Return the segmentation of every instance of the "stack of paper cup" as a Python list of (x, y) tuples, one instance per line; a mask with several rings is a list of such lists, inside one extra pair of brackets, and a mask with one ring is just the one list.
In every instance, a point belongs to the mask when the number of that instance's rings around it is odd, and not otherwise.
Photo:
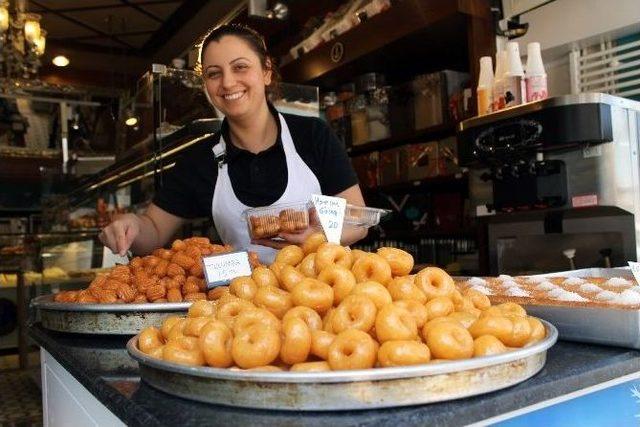
[(526, 87), (526, 98), (527, 102), (535, 101), (539, 100), (546, 99), (548, 95), (547, 86), (547, 77), (541, 56), (540, 44), (536, 42), (532, 42), (527, 45)]

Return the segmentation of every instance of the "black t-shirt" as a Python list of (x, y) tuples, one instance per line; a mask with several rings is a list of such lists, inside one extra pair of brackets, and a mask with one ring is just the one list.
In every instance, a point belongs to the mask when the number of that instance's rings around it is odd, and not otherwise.
[[(271, 112), (275, 115), (278, 128), (278, 135), (275, 145), (255, 155), (232, 144), (226, 119), (223, 123), (220, 132), (189, 147), (176, 162), (176, 165), (164, 174), (163, 185), (156, 193), (153, 203), (164, 210), (179, 217), (190, 218), (211, 216), (212, 200), (218, 172), (218, 166), (211, 148), (219, 142), (221, 132), (226, 140), (226, 158), (231, 183), (236, 196), (243, 204), (252, 207), (271, 205), (281, 197), (286, 188), (288, 174), (285, 155), (281, 139), (281, 127), (275, 109), (270, 105)], [(326, 195), (335, 195), (358, 183), (357, 177), (342, 144), (325, 122), (320, 119), (287, 114), (283, 114), (298, 153), (317, 178), (320, 184), (322, 193)]]

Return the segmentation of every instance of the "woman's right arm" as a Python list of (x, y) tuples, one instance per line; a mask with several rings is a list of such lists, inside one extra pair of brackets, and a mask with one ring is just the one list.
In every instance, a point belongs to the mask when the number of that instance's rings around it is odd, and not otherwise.
[(124, 256), (129, 248), (133, 252), (140, 255), (147, 254), (165, 245), (183, 223), (184, 219), (169, 213), (152, 203), (142, 215), (131, 214), (125, 214), (118, 217), (110, 224), (102, 230), (99, 236), (104, 245), (111, 249), (114, 253)]

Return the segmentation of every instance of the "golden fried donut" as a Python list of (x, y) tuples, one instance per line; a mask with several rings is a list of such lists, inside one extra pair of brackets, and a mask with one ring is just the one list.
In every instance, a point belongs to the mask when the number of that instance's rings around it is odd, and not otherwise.
[(414, 300), (423, 304), (427, 301), (426, 295), (414, 284), (414, 276), (404, 276), (402, 277), (397, 277), (391, 280), (387, 285), (387, 289), (393, 300), (393, 301), (404, 300)]
[(392, 340), (415, 340), (418, 336), (417, 324), (413, 316), (408, 311), (390, 303), (382, 307), (377, 314), (375, 322), (375, 330), (378, 341), (381, 343)]
[(426, 339), (429, 332), (435, 325), (442, 323), (451, 323), (459, 326), (464, 327), (460, 321), (451, 317), (447, 316), (445, 317), (441, 317), (430, 320), (425, 323), (421, 331), (421, 336), (426, 343)]
[(230, 295), (230, 291), (228, 286), (217, 286), (207, 292), (207, 299), (214, 301), (219, 300), (226, 295)]
[(212, 317), (191, 317), (187, 319), (183, 331), (184, 335), (187, 336), (199, 337), (202, 329), (206, 324), (212, 320)]
[(306, 276), (294, 267), (290, 265), (284, 265), (280, 273), (280, 281), (282, 288), (290, 292), (303, 280)]
[(358, 283), (369, 281), (374, 281), (379, 283), (385, 285), (392, 279), (391, 268), (386, 260), (378, 254), (367, 254), (358, 258), (358, 260), (353, 264), (352, 271)]
[(336, 264), (344, 267), (348, 269), (352, 267), (352, 256), (350, 251), (346, 248), (340, 245), (332, 243), (324, 243), (319, 246), (315, 256), (315, 273), (318, 274), (327, 267)]
[(166, 317), (163, 321), (161, 328), (161, 332), (162, 336), (165, 340), (169, 338), (169, 333), (175, 324), (179, 322), (183, 318), (180, 316), (175, 315), (171, 315), (171, 316)]
[(188, 310), (187, 315), (189, 317), (203, 317), (212, 316), (214, 313), (214, 307), (211, 302), (205, 301), (196, 301), (191, 304)]
[(302, 248), (296, 245), (289, 245), (281, 249), (277, 254), (275, 260), (277, 262), (294, 266), (298, 265), (304, 259), (305, 255)]
[(465, 312), (458, 311), (451, 313), (447, 316), (450, 318), (458, 320), (464, 327), (468, 329), (477, 319), (477, 317), (472, 314), (468, 312)]
[(332, 370), (329, 365), (326, 361), (316, 361), (314, 362), (306, 362), (294, 364), (290, 369), (291, 372), (324, 372)]
[(479, 318), (469, 327), (469, 331), (474, 338), (484, 335), (492, 335), (498, 338), (504, 343), (507, 338), (511, 335), (513, 328), (513, 324), (510, 319), (503, 316), (488, 315), (484, 315)]
[(164, 342), (161, 331), (155, 327), (147, 327), (139, 333), (138, 342), (138, 347), (143, 353), (148, 354), (156, 348), (164, 345)]
[(447, 272), (437, 267), (426, 267), (417, 274), (415, 278), (415, 285), (426, 295), (428, 300), (440, 296), (449, 296), (455, 291), (455, 282)]
[(315, 356), (325, 360), (328, 358), (328, 353), (330, 345), (332, 344), (334, 340), (336, 335), (332, 333), (326, 331), (320, 330), (311, 330), (311, 347), (310, 352)]
[(184, 336), (167, 342), (163, 349), (163, 360), (174, 363), (191, 366), (200, 366), (204, 365), (204, 357), (197, 338)]
[(366, 369), (372, 368), (376, 362), (377, 354), (376, 344), (369, 334), (360, 330), (350, 329), (338, 334), (329, 348), (327, 360), (332, 370), (343, 370)]
[(231, 331), (223, 322), (216, 320), (212, 320), (203, 326), (200, 332), (199, 340), (199, 344), (202, 351), (205, 362), (209, 366), (220, 368), (227, 368), (233, 364), (233, 360), (231, 352), (233, 337)]
[(253, 325), (259, 325), (265, 328), (272, 328), (277, 331), (281, 331), (281, 322), (273, 313), (263, 308), (253, 308), (244, 310), (236, 316), (233, 328), (233, 333), (237, 334), (241, 331)]
[(405, 366), (429, 363), (431, 355), (429, 348), (425, 344), (412, 340), (391, 340), (382, 343), (378, 351), (378, 361), (381, 367)]
[(171, 326), (168, 333), (166, 337), (166, 342), (171, 341), (184, 336), (184, 329), (186, 325), (186, 318), (181, 318)]
[(290, 318), (298, 318), (304, 321), (307, 325), (311, 331), (318, 330), (322, 330), (323, 324), (322, 319), (318, 313), (313, 309), (309, 307), (303, 306), (297, 306), (287, 311), (282, 320), (283, 323)]
[(291, 317), (282, 321), (282, 339), (280, 353), (280, 359), (285, 363), (290, 365), (306, 361), (311, 348), (311, 332), (304, 320), (296, 317)]
[(284, 315), (293, 305), (291, 295), (287, 292), (279, 288), (271, 286), (260, 286), (255, 296), (253, 301), (256, 306), (264, 308), (270, 311), (277, 317), (281, 319)]
[(162, 360), (163, 358), (164, 345), (160, 346), (159, 346), (150, 351), (147, 355), (156, 359)]
[(311, 253), (306, 255), (302, 262), (296, 268), (306, 277), (316, 278), (315, 265), (315, 261), (316, 253)]
[(428, 320), (428, 312), (425, 306), (418, 301), (408, 299), (410, 300), (402, 300), (394, 301), (393, 305), (408, 311), (412, 316), (416, 322), (417, 326), (420, 330)]
[(356, 283), (355, 277), (350, 270), (342, 266), (336, 265), (332, 265), (322, 270), (316, 278), (332, 287), (334, 292), (334, 304), (337, 305), (352, 291)]
[(435, 297), (427, 302), (425, 306), (427, 310), (429, 320), (439, 317), (443, 317), (448, 315), (454, 311), (454, 305), (450, 298), (446, 297)]
[(506, 316), (510, 316), (527, 317), (526, 310), (520, 305), (516, 303), (511, 302), (507, 302), (497, 305), (496, 307), (501, 310), (502, 314)]
[(321, 314), (322, 314), (332, 307), (334, 299), (334, 293), (332, 288), (325, 283), (313, 278), (304, 278), (291, 292), (291, 300), (295, 306), (304, 306), (309, 307)]
[(492, 335), (482, 335), (474, 339), (474, 349), (473, 356), (478, 357), (494, 355), (503, 353), (508, 351), (507, 347), (502, 343), (499, 339)]
[(255, 305), (250, 302), (239, 298), (234, 299), (236, 300), (230, 300), (219, 303), (216, 310), (216, 318), (226, 324), (229, 328), (233, 330), (234, 325), (236, 317), (245, 310), (255, 309)]
[(279, 282), (280, 284), (281, 282), (280, 275), (281, 271), (284, 266), (289, 265), (282, 262), (275, 261), (270, 265), (268, 267), (275, 275)]
[(531, 335), (532, 326), (530, 323), (528, 318), (515, 315), (506, 317), (511, 321), (513, 326), (511, 334), (506, 337), (502, 340), (504, 344), (510, 347), (521, 347), (525, 345), (528, 341)]
[(380, 283), (373, 281), (364, 281), (356, 284), (353, 288), (350, 294), (355, 295), (366, 295), (373, 301), (377, 309), (381, 309), (385, 305), (391, 304), (392, 298), (387, 289)]
[(414, 264), (414, 260), (412, 255), (405, 251), (400, 249), (389, 247), (382, 247), (377, 250), (377, 254), (386, 260), (391, 268), (392, 276), (405, 276), (410, 274)]
[(319, 247), (321, 245), (327, 241), (324, 233), (320, 232), (315, 232), (307, 237), (307, 238), (302, 245), (303, 254), (307, 255), (311, 253), (315, 253)]
[(359, 249), (353, 249), (351, 250), (352, 256), (353, 262), (354, 262), (362, 256), (367, 254), (369, 253)]
[(330, 321), (331, 328), (331, 332), (336, 333), (340, 333), (346, 330), (352, 329), (356, 329), (367, 332), (374, 326), (376, 319), (377, 309), (373, 301), (367, 295), (349, 295), (344, 299), (334, 311)]
[(231, 353), (235, 364), (245, 369), (268, 365), (276, 359), (280, 351), (281, 343), (280, 333), (274, 329), (270, 328), (265, 328), (260, 325), (252, 325), (240, 331), (233, 338)]
[(486, 295), (474, 289), (470, 288), (464, 291), (464, 296), (468, 297), (471, 301), (475, 307), (481, 310), (485, 310), (491, 306), (489, 299)]
[(544, 326), (540, 320), (532, 316), (528, 316), (527, 319), (529, 323), (531, 328), (531, 332), (530, 336), (525, 345), (529, 345), (539, 341), (543, 339), (546, 335), (546, 330)]
[[(202, 300), (206, 301), (207, 299), (207, 294), (203, 292), (193, 292), (195, 293), (191, 293), (185, 294), (183, 298), (185, 302)], [(157, 300), (153, 302), (158, 302), (161, 300)]]
[(279, 283), (275, 273), (266, 267), (260, 266), (254, 269), (251, 276), (254, 281), (258, 287), (267, 286), (271, 286), (279, 288)]
[(333, 317), (335, 314), (336, 308), (330, 308), (325, 314), (323, 318), (323, 331), (325, 331), (333, 334), (334, 333), (333, 328)]
[(258, 289), (258, 286), (253, 279), (249, 276), (242, 276), (234, 278), (230, 283), (229, 288), (229, 293), (238, 297), (239, 298), (250, 301), (253, 300)]
[(452, 360), (469, 358), (473, 356), (474, 348), (474, 344), (472, 336), (463, 326), (448, 322), (442, 322), (432, 326), (428, 332), (426, 338), (426, 343), (434, 358)]

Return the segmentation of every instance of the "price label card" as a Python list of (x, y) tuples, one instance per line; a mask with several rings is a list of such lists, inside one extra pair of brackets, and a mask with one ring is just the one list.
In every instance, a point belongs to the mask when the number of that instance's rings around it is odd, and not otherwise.
[(346, 199), (331, 196), (317, 195), (312, 195), (312, 200), (328, 242), (340, 244), (346, 206)]
[(634, 277), (639, 284), (640, 282), (640, 264), (639, 262), (635, 262), (629, 261), (628, 264), (630, 267), (632, 274), (633, 272)]
[(219, 286), (227, 285), (233, 279), (240, 276), (250, 276), (252, 273), (248, 252), (244, 251), (233, 252), (208, 256), (202, 259), (207, 285), (209, 289)]
[(128, 258), (114, 253), (109, 249), (105, 246), (104, 248), (103, 246), (102, 268), (110, 268), (116, 265), (116, 264), (120, 264), (127, 265), (129, 262)]

